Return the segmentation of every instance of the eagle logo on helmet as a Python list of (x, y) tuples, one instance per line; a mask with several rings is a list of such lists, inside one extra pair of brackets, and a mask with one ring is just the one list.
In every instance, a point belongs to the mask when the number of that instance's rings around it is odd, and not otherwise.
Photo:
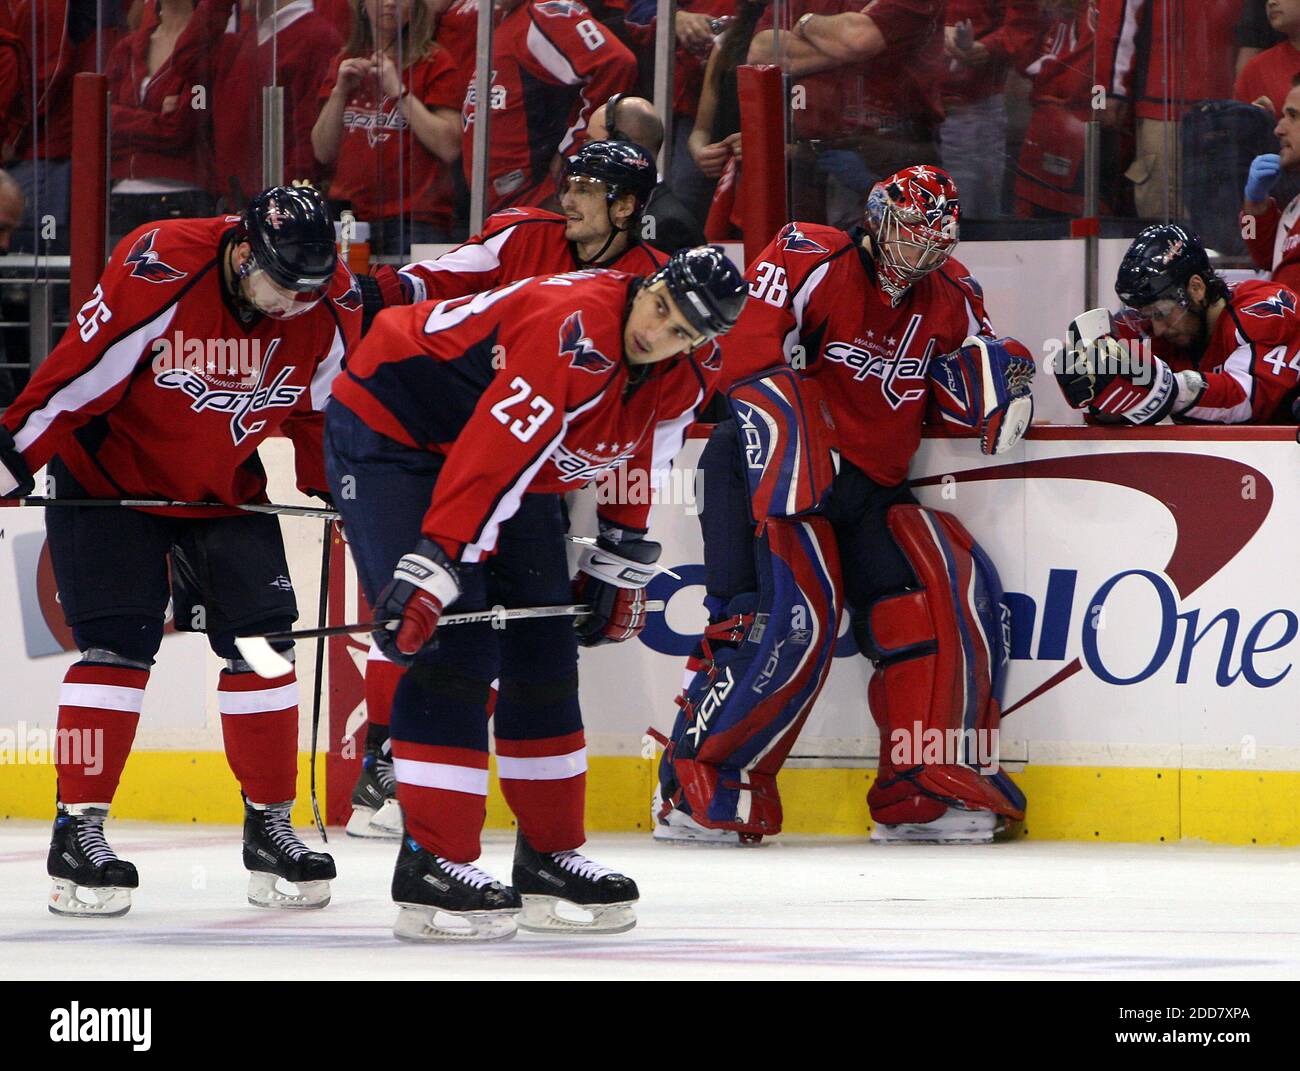
[(1166, 250), (1152, 258), (1154, 262), (1163, 265), (1168, 265), (1183, 253), (1186, 247), (1186, 243), (1180, 238), (1170, 240)]
[(780, 232), (779, 239), (781, 246), (788, 251), (804, 253), (827, 253), (826, 248), (803, 234), (796, 224), (790, 223)]
[(594, 374), (602, 374), (614, 366), (614, 362), (598, 350), (586, 335), (581, 311), (570, 314), (562, 324), (559, 335), (560, 341), (559, 353), (561, 357), (569, 357), (569, 366)]
[(177, 269), (163, 262), (153, 248), (159, 229), (155, 228), (138, 239), (133, 245), (125, 259), (125, 264), (131, 267), (131, 276), (153, 283), (162, 283), (171, 282), (184, 278), (188, 273)]
[(1245, 313), (1259, 317), (1284, 317), (1289, 313), (1295, 313), (1297, 306), (1296, 295), (1289, 290), (1283, 289), (1271, 297), (1254, 303), (1241, 309)]

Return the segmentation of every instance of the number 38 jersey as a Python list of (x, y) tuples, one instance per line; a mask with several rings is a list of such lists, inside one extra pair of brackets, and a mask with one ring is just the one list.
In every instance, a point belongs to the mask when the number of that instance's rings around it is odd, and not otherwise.
[(445, 457), (421, 530), (456, 560), (476, 563), (494, 550), (500, 525), (516, 512), (525, 493), (567, 493), (625, 465), (627, 493), (616, 503), (600, 505), (600, 516), (629, 529), (646, 529), (652, 487), (665, 477), (691, 423), (712, 392), (718, 372), (715, 347), (638, 369), (624, 361), (623, 318), (637, 277), (619, 272), (591, 270), (522, 280), (476, 295), (388, 309), (380, 313), (334, 386), (334, 403), (346, 406), (375, 431), (410, 448), (427, 450)]
[(236, 241), (239, 216), (148, 223), (125, 237), (114, 250), (92, 295), (74, 314), (72, 324), (2, 420), (33, 473), (57, 454), (91, 495), (239, 504), (265, 500), (265, 474), (255, 452), (259, 443), (281, 429), (293, 439), (299, 487), (307, 492), (326, 488), (320, 435), (331, 385), (360, 329), (361, 293), (347, 267), (340, 261), (328, 296), (300, 316), (283, 321), (257, 315), (245, 323), (227, 291), (221, 275), (230, 244)]
[(750, 296), (736, 326), (721, 340), (726, 383), (784, 362), (819, 384), (836, 426), (836, 444), (842, 455), (880, 484), (892, 487), (906, 478), (911, 457), (918, 447), (929, 395), (928, 367), (931, 358), (956, 350), (970, 334), (995, 334), (984, 310), (980, 286), (955, 258), (913, 285), (896, 308), (878, 287), (871, 258), (861, 247), (862, 230), (844, 231), (825, 225), (794, 223), (787, 225), (749, 267)]

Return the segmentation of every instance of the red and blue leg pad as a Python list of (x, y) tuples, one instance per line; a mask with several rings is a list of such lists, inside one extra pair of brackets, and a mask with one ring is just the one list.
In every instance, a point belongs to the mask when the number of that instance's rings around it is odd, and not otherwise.
[(880, 771), (868, 798), (874, 820), (887, 824), (933, 821), (949, 806), (992, 811), (1017, 819), (1024, 816), (1025, 798), (1004, 773), (980, 770), (970, 746), (979, 739), (982, 753), (994, 753), (1008, 648), (1007, 617), (997, 570), (954, 516), (911, 504), (890, 508), (887, 526), (915, 573), (919, 587), (879, 599), (856, 628), (860, 645), (876, 665), (867, 696), (881, 736)]

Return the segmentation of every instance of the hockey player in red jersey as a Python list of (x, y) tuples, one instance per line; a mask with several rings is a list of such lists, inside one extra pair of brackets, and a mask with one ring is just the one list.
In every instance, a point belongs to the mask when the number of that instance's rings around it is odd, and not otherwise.
[(1021, 438), (1032, 416), (1032, 359), (1015, 339), (994, 339), (977, 283), (951, 254), (958, 241), (959, 205), (952, 180), (938, 168), (915, 165), (885, 179), (870, 191), (864, 225), (847, 232), (819, 224), (788, 224), (749, 267), (750, 297), (740, 321), (723, 343), (726, 396), (732, 416), (718, 424), (700, 461), (708, 494), (701, 515), (710, 624), (687, 667), (692, 673), (661, 762), (652, 815), (657, 839), (735, 842), (780, 832), (782, 815), (775, 779), (830, 670), (843, 603), (852, 611), (852, 636), (875, 667), (866, 698), (881, 735), (880, 769), (868, 796), (876, 839), (943, 842), (991, 840), (1000, 816), (1021, 817), (1025, 799), (1004, 774), (976, 770), (968, 752), (956, 762), (923, 761), (918, 733), (995, 732), (1005, 660), (1001, 591), (995, 569), (954, 516), (917, 506), (906, 477), (928, 411), (962, 431), (978, 433), (985, 453), (1002, 452)]
[[(563, 494), (625, 464), (631, 485), (652, 485), (666, 473), (718, 374), (696, 356), (734, 323), (746, 296), (743, 279), (718, 248), (704, 247), (677, 254), (649, 278), (608, 271), (585, 271), (521, 280), (478, 295), (382, 312), (335, 385), (326, 431), (327, 467), (367, 599), (387, 626), (373, 635), (387, 657), (408, 668), (395, 691), (391, 746), (406, 829), (394, 874), (393, 898), (401, 907), (395, 933), (406, 939), (501, 938), (523, 928), (569, 932), (614, 932), (634, 925), (635, 884), (576, 853), (583, 842), (586, 756), (577, 684), (577, 646), (628, 640), (644, 627), (644, 589), (661, 548), (645, 539), (649, 501), (621, 501), (601, 506), (598, 544), (585, 550), (576, 583), (569, 579)], [(499, 681), (492, 723), (502, 790), (520, 825), (511, 889), (477, 868), (488, 783), (486, 700), (494, 678)], [(590, 604), (589, 616), (518, 621), (498, 633), (484, 623), (437, 630), (443, 611), (572, 602)], [(557, 899), (580, 905), (592, 914), (585, 925), (555, 915)]]
[[(435, 259), (407, 265), (398, 272), (383, 266), (372, 277), (360, 276), (367, 312), (371, 315), (386, 303), (447, 299), (477, 293), (533, 276), (561, 273), (584, 267), (606, 267), (639, 275), (651, 274), (665, 263), (668, 257), (640, 241), (639, 219), (657, 179), (654, 159), (640, 146), (617, 140), (588, 143), (567, 161), (559, 214), (535, 208), (505, 210), (490, 218), (482, 234)], [(398, 837), (401, 833), (400, 807), (396, 804), (388, 742), (389, 710), (401, 668), (387, 661), (373, 644), (366, 665), (367, 734), (361, 772), (354, 788), (348, 833), (363, 837)]]
[[(631, 90), (636, 79), (636, 60), (632, 53), (578, 0), (496, 0), (491, 87), (492, 114), (488, 166), (488, 209), (494, 212), (506, 207), (539, 206), (554, 198), (561, 160), (584, 142), (587, 121), (593, 108), (615, 94)], [(462, 111), (464, 131), (463, 156), (468, 182), (476, 111), (475, 84), (470, 82)]]
[(1057, 380), (1068, 401), (1102, 423), (1149, 425), (1167, 418), (1190, 423), (1293, 423), (1293, 407), (1300, 397), (1300, 300), (1292, 290), (1273, 281), (1247, 280), (1231, 288), (1212, 270), (1201, 239), (1178, 224), (1159, 224), (1142, 230), (1126, 253), (1117, 274), (1116, 292), (1127, 308), (1116, 318), (1103, 308), (1084, 313), (1070, 325), (1070, 345)]
[[(238, 504), (265, 502), (265, 475), (256, 453), (259, 443), (281, 428), (294, 440), (299, 487), (323, 494), (322, 411), (359, 323), (360, 299), (347, 268), (337, 260), (329, 211), (315, 190), (277, 187), (256, 196), (243, 216), (165, 221), (139, 228), (122, 240), (70, 328), (0, 423), (0, 495), (29, 494), (36, 470), (48, 463), (49, 492), (61, 498), (157, 499)], [(59, 732), (95, 732), (103, 741), (101, 769), (76, 758), (58, 764), (58, 811), (48, 865), (54, 886), (49, 908), (57, 914), (106, 916), (125, 913), (139, 878), (134, 865), (118, 859), (103, 837), (103, 826), (134, 737), (152, 664), (160, 646), (169, 596), (179, 630), (206, 632), (212, 649), (228, 662), (217, 687), (227, 757), (245, 798), (244, 863), (250, 871), (249, 902), (268, 907), (319, 907), (328, 901), (334, 861), (305, 847), (289, 824), (297, 765), (298, 691), (294, 675), (264, 682), (238, 657), (234, 637), (288, 629), (298, 615), (276, 518), (219, 508), (208, 511), (63, 506), (46, 511), (48, 540), (63, 611), (83, 656), (63, 679), (58, 717)], [(285, 892), (278, 878), (298, 886)]]

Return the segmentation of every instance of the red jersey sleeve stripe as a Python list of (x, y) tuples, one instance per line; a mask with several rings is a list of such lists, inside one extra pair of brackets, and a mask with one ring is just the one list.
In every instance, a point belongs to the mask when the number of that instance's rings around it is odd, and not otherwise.
[[(515, 224), (481, 240), (471, 240), (433, 259), (412, 263), (400, 269), (399, 274), (411, 284), (413, 293), (412, 304), (431, 299), (441, 299), (491, 288), (499, 281), (496, 277), (501, 267), (501, 251), (519, 224)], [(455, 293), (449, 293), (440, 288), (437, 293), (430, 295), (429, 290), (436, 273), (488, 276), (484, 279), (476, 279), (472, 288), (465, 288)]]
[(330, 398), (333, 383), (343, 369), (346, 352), (346, 345), (341, 331), (336, 324), (334, 331), (332, 346), (327, 356), (318, 366), (312, 380), (310, 391), (313, 410), (323, 411)]

